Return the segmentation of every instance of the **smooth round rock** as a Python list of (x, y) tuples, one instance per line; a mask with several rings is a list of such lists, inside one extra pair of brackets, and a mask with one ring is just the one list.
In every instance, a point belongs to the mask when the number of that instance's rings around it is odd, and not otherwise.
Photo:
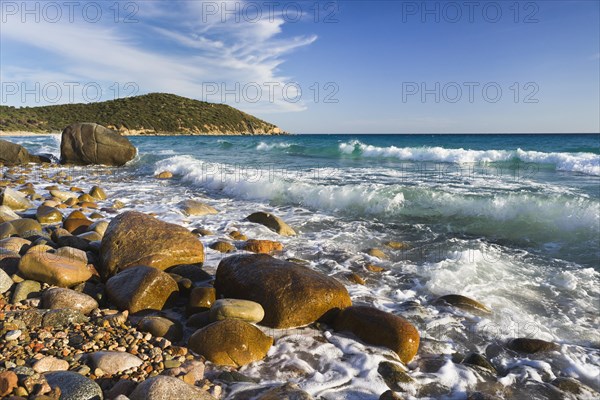
[(183, 335), (183, 330), (181, 324), (163, 317), (157, 316), (149, 316), (143, 318), (138, 324), (138, 330), (151, 333), (154, 337), (163, 337), (173, 342), (179, 341)]
[(35, 362), (32, 367), (35, 372), (40, 373), (48, 372), (53, 371), (65, 371), (69, 369), (69, 362), (52, 356), (47, 356)]
[(198, 387), (186, 383), (179, 379), (163, 375), (160, 375), (147, 379), (139, 384), (129, 397), (132, 400), (165, 400), (169, 399), (186, 400), (215, 400), (210, 394)]
[(106, 351), (99, 351), (88, 355), (94, 368), (99, 368), (106, 373), (110, 375), (116, 374), (116, 373), (140, 366), (142, 364), (142, 360), (134, 355), (126, 352)]
[(248, 221), (261, 224), (265, 226), (271, 230), (283, 236), (295, 236), (296, 232), (286, 223), (280, 218), (270, 213), (264, 212), (255, 212), (246, 218)]
[(17, 329), (18, 330), (14, 330), (8, 331), (5, 335), (5, 340), (10, 341), (14, 340), (18, 340), (22, 334), (22, 331)]
[(211, 319), (214, 321), (223, 320), (229, 318), (233, 318), (252, 323), (259, 323), (264, 317), (264, 308), (258, 303), (253, 301), (236, 299), (219, 299), (214, 304), (210, 310), (211, 314)]

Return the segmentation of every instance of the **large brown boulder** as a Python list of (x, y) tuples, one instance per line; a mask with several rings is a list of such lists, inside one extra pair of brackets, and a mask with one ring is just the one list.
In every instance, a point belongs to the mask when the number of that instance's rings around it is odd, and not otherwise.
[(32, 162), (48, 162), (49, 160), (45, 157), (38, 156), (30, 154), (27, 149), (20, 145), (4, 140), (0, 139), (0, 163), (8, 165), (17, 165), (26, 164)]
[(81, 165), (98, 164), (117, 166), (123, 165), (134, 158), (136, 154), (136, 148), (131, 144), (129, 140), (118, 133), (98, 124), (92, 123), (75, 123), (68, 126), (63, 130), (61, 140), (61, 156), (60, 161), (64, 164), (68, 163)]
[(19, 191), (7, 187), (0, 190), (0, 205), (7, 207), (13, 210), (25, 210), (32, 207), (32, 203), (28, 200), (24, 194)]
[(183, 227), (161, 221), (155, 218), (139, 212), (130, 211), (121, 214), (112, 219), (107, 228), (101, 243), (101, 257), (102, 263), (101, 274), (105, 277), (109, 277), (118, 271), (137, 265), (145, 265), (163, 270), (176, 265), (202, 263), (204, 259), (204, 251), (203, 246), (196, 236)]
[(175, 281), (169, 274), (152, 267), (144, 266), (136, 266), (123, 271), (109, 279), (106, 284), (106, 289), (109, 300), (122, 310), (127, 310), (132, 313), (147, 309), (152, 310), (161, 310), (178, 294), (178, 286)]
[(265, 316), (260, 324), (275, 328), (287, 328), (307, 325), (323, 317), (333, 314), (338, 310), (352, 305), (347, 289), (339, 282), (333, 278), (298, 264), (280, 260), (264, 254), (231, 256), (221, 261), (217, 269), (215, 285), (217, 292), (227, 298), (233, 298), (251, 300), (261, 304), (265, 312)]
[(338, 331), (346, 331), (352, 333), (365, 342), (373, 345), (386, 347), (396, 352), (404, 363), (408, 363), (416, 354), (419, 346), (420, 338), (419, 333), (413, 325), (402, 317), (371, 307), (363, 306), (353, 306), (345, 309), (338, 315), (334, 323), (334, 329)]
[(61, 287), (70, 287), (86, 281), (92, 276), (92, 272), (87, 268), (86, 262), (68, 257), (63, 257), (55, 254), (32, 250), (26, 253), (20, 260), (19, 265), (19, 271), (21, 275), (27, 279), (34, 280)]
[(273, 338), (266, 335), (258, 328), (246, 322), (236, 319), (226, 319), (211, 324), (195, 332), (190, 338), (188, 343), (188, 347), (195, 352), (203, 356), (208, 360), (218, 365), (237, 367), (242, 366), (254, 361), (260, 360), (265, 357), (273, 342)]

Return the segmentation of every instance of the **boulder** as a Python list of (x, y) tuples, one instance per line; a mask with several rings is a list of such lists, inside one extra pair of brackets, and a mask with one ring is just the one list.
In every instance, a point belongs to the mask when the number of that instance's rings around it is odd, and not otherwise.
[(348, 293), (345, 287), (335, 279), (304, 266), (276, 259), (270, 256), (262, 254), (238, 255), (229, 257), (221, 261), (217, 269), (215, 285), (217, 293), (225, 297), (250, 300), (261, 304), (265, 312), (265, 316), (260, 324), (275, 328), (286, 328), (303, 326), (311, 323), (323, 317), (327, 317), (340, 309), (346, 308), (352, 304)]
[(215, 208), (202, 202), (194, 200), (185, 200), (181, 205), (181, 209), (184, 214), (190, 216), (197, 216), (217, 214), (219, 212)]
[(264, 212), (255, 212), (246, 218), (248, 221), (264, 225), (271, 230), (283, 236), (293, 236), (297, 233), (286, 223), (280, 218), (270, 213)]
[(128, 139), (113, 131), (103, 126), (93, 123), (76, 123), (68, 126), (63, 130), (61, 138), (61, 155), (60, 159), (61, 163), (65, 164), (69, 163), (82, 165), (97, 164), (101, 164), (113, 166), (121, 166), (134, 158), (137, 151)]
[(28, 200), (24, 194), (19, 191), (7, 187), (0, 190), (0, 206), (6, 206), (13, 210), (25, 210), (32, 207), (32, 203)]
[(25, 238), (32, 236), (39, 235), (42, 231), (42, 227), (37, 220), (28, 218), (22, 218), (8, 222), (13, 226), (19, 236)]
[(115, 304), (120, 310), (127, 310), (132, 313), (147, 309), (154, 310), (162, 310), (169, 301), (178, 294), (178, 286), (175, 281), (169, 274), (152, 267), (144, 266), (136, 266), (127, 269), (110, 278), (106, 284), (106, 289), (109, 300)]
[(85, 315), (89, 314), (94, 309), (98, 308), (98, 304), (96, 300), (87, 294), (81, 293), (74, 290), (63, 288), (51, 288), (44, 291), (42, 295), (42, 303), (44, 308), (49, 309), (62, 309), (66, 308), (78, 311)]
[(335, 320), (333, 325), (335, 330), (351, 332), (366, 343), (373, 345), (386, 347), (396, 352), (404, 363), (408, 363), (416, 355), (419, 345), (420, 338), (419, 333), (413, 325), (402, 317), (376, 309), (376, 308), (364, 306), (352, 306), (341, 311)]
[(187, 312), (189, 315), (210, 309), (216, 300), (216, 292), (214, 288), (210, 287), (196, 287), (192, 289), (188, 299)]
[(19, 271), (23, 277), (61, 287), (70, 287), (86, 281), (92, 276), (92, 272), (87, 268), (87, 264), (83, 261), (71, 258), (59, 256), (51, 253), (44, 253), (35, 251), (26, 253), (20, 260), (19, 265)]
[(219, 299), (214, 304), (210, 310), (211, 314), (211, 318), (213, 321), (222, 320), (229, 318), (239, 319), (247, 322), (256, 323), (260, 322), (264, 317), (264, 310), (260, 304), (249, 300), (231, 299)]
[(196, 331), (190, 338), (188, 343), (188, 347), (195, 352), (203, 356), (208, 360), (218, 365), (235, 367), (236, 368), (264, 358), (273, 343), (273, 338), (266, 335), (258, 328), (246, 322), (236, 319), (226, 319), (211, 324)]
[(165, 400), (169, 399), (188, 400), (214, 400), (214, 398), (207, 392), (198, 387), (189, 384), (177, 378), (163, 375), (159, 375), (145, 380), (138, 385), (133, 392), (129, 395), (129, 399), (134, 400)]
[(0, 163), (7, 165), (17, 165), (26, 164), (32, 162), (48, 162), (49, 160), (45, 157), (38, 156), (32, 155), (22, 146), (5, 140), (0, 139)]
[(103, 237), (100, 251), (102, 263), (101, 274), (105, 277), (109, 277), (118, 271), (136, 265), (145, 265), (163, 270), (175, 265), (203, 263), (204, 259), (204, 251), (203, 246), (196, 236), (183, 227), (161, 221), (140, 212), (129, 211), (116, 216), (109, 224)]
[(93, 186), (89, 191), (89, 195), (98, 200), (106, 200), (107, 196), (105, 192), (101, 187), (97, 186)]

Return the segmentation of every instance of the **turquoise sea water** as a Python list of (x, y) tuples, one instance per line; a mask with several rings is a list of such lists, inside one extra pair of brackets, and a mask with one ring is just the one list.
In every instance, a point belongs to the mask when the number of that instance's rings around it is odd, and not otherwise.
[[(367, 277), (367, 286), (346, 283), (355, 303), (366, 303), (408, 316), (432, 343), (439, 343), (445, 353), (477, 351), (484, 353), (488, 344), (518, 336), (531, 336), (560, 343), (563, 347), (558, 361), (526, 361), (516, 356), (499, 355), (498, 363), (503, 365), (507, 387), (544, 381), (530, 370), (574, 377), (599, 389), (600, 355), (597, 328), (600, 322), (600, 135), (300, 135), (272, 137), (205, 136), (197, 137), (130, 137), (138, 149), (138, 157), (124, 168), (72, 168), (72, 175), (104, 184), (113, 197), (124, 201), (128, 208), (154, 212), (161, 218), (191, 227), (202, 226), (222, 234), (238, 228), (251, 237), (281, 240), (286, 247), (283, 256), (307, 259), (312, 267), (342, 280), (349, 270)], [(296, 379), (310, 392), (328, 398), (369, 398), (383, 387), (366, 385), (368, 360), (357, 362), (344, 351), (349, 359), (330, 366), (336, 372), (326, 384), (315, 374)], [(483, 302), (495, 310), (491, 317), (479, 318), (432, 305), (437, 296), (458, 292)], [(281, 216), (300, 233), (296, 238), (282, 238), (243, 219), (255, 210), (267, 210)], [(477, 382), (460, 368), (441, 372), (439, 377), (458, 397)], [(191, 198), (204, 200), (223, 212), (215, 216), (184, 217), (178, 209), (179, 202)], [(13, 138), (31, 150), (59, 154), (59, 140), (56, 136)], [(272, 367), (283, 360), (273, 360), (248, 369), (247, 373), (283, 379)], [(369, 247), (383, 248), (390, 260), (378, 260), (365, 254)], [(361, 269), (366, 262), (383, 265), (389, 272), (377, 275)], [(207, 248), (207, 269), (215, 268), (222, 255)], [(385, 247), (385, 241), (405, 241), (410, 248), (396, 251)], [(165, 169), (174, 173), (173, 180), (159, 181), (152, 177)], [(408, 301), (422, 305), (418, 312), (404, 308)], [(346, 346), (334, 338), (328, 341), (338, 348)], [(202, 238), (206, 246), (215, 238)], [(285, 339), (280, 345), (285, 355)], [(343, 376), (355, 376), (348, 382)]]

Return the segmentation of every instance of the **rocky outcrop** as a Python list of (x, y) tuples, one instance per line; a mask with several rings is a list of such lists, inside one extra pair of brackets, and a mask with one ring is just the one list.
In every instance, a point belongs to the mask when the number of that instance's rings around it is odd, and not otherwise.
[(105, 277), (109, 277), (118, 271), (137, 265), (145, 265), (163, 270), (176, 265), (202, 263), (204, 259), (203, 245), (196, 236), (183, 227), (173, 224), (164, 222), (142, 213), (130, 211), (119, 215), (112, 220), (108, 226), (101, 243), (101, 255), (102, 263), (101, 274)]
[(20, 145), (4, 140), (0, 139), (0, 163), (8, 165), (18, 165), (31, 163), (50, 162), (48, 158), (44, 156), (39, 156), (30, 154), (27, 149)]
[(61, 163), (66, 164), (77, 164), (82, 165), (97, 164), (101, 164), (113, 166), (121, 166), (134, 158), (136, 154), (136, 148), (131, 144), (129, 140), (118, 133), (98, 124), (92, 123), (76, 123), (68, 126), (63, 130), (61, 140)]
[(259, 303), (265, 311), (265, 316), (260, 324), (276, 328), (287, 328), (307, 325), (325, 316), (331, 315), (337, 310), (342, 309), (351, 305), (351, 300), (345, 287), (335, 279), (301, 265), (280, 260), (264, 254), (238, 255), (226, 258), (220, 262), (216, 275), (215, 287), (221, 296), (249, 300)]

